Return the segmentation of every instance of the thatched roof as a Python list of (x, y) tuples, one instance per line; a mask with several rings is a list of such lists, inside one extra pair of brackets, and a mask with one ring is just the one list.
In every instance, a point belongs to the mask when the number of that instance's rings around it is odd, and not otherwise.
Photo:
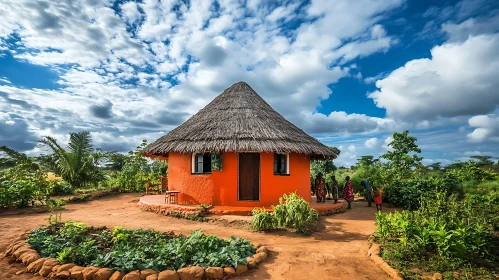
[(146, 156), (167, 156), (169, 152), (188, 153), (213, 152), (211, 153), (245, 151), (287, 153), (292, 152), (310, 155), (311, 158), (322, 159), (337, 158), (331, 150), (314, 138), (310, 136), (287, 120), (277, 112), (265, 101), (245, 82), (239, 82), (234, 84), (219, 95), (210, 103), (196, 114), (179, 126), (146, 147), (142, 153)]

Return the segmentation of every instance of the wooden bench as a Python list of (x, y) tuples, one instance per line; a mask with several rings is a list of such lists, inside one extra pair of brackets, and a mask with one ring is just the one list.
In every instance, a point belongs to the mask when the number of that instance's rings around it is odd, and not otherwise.
[(181, 192), (179, 191), (166, 191), (165, 194), (165, 204), (178, 204), (178, 194)]

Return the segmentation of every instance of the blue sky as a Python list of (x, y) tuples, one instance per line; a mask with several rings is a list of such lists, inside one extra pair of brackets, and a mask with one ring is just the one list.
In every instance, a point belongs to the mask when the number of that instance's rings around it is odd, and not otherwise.
[(128, 151), (140, 143), (141, 139), (155, 140), (187, 119), (233, 83), (242, 80), (247, 82), (278, 111), (291, 121), (326, 144), (339, 147), (343, 152), (337, 160), (338, 165), (352, 165), (362, 155), (380, 155), (385, 152), (392, 132), (408, 129), (417, 137), (427, 164), (437, 161), (449, 163), (455, 160), (465, 160), (472, 155), (499, 155), (499, 3), (491, 0), (431, 1), (392, 0), (232, 1), (160, 1), (156, 0), (130, 1), (22, 1), (0, 0), (0, 143), (33, 154), (41, 153), (35, 141), (46, 134), (65, 142), (70, 131), (91, 130), (95, 145), (107, 150)]

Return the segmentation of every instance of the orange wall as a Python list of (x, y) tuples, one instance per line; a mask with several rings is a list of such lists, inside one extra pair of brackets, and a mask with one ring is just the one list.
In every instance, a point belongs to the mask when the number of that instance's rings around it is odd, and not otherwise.
[(278, 198), (285, 193), (295, 192), (310, 202), (311, 201), (310, 190), (310, 162), (308, 156), (300, 154), (290, 154), (289, 163), (290, 176), (279, 176), (273, 174), (273, 153), (260, 153), (260, 201), (238, 201), (238, 157), (237, 153), (223, 153), (222, 158), (223, 171), (213, 171), (212, 174), (191, 174), (191, 154), (170, 153), (168, 160), (168, 185), (170, 190), (179, 190), (179, 204), (203, 204), (222, 205), (245, 206), (268, 206), (278, 204)]

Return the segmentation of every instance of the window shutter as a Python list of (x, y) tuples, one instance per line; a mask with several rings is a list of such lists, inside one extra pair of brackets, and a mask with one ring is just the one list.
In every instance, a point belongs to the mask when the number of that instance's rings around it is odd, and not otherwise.
[(217, 171), (222, 171), (222, 155), (220, 154), (213, 154), (211, 157), (211, 169)]

